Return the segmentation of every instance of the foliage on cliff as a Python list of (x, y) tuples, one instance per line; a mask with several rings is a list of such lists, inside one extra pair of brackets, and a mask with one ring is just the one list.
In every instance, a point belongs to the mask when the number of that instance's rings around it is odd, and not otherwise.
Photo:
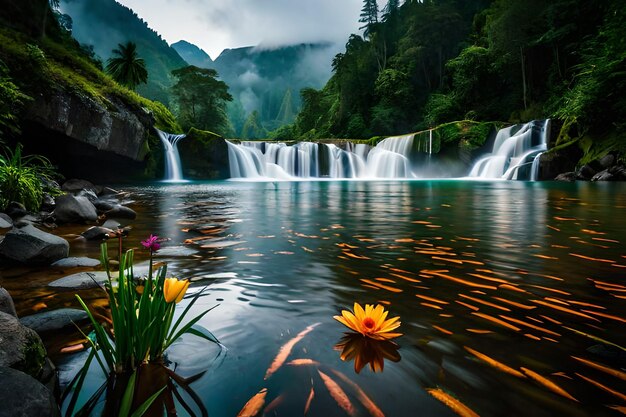
[[(22, 8), (11, 6), (7, 0), (1, 0), (0, 5), (4, 10), (0, 18), (0, 60), (3, 64), (0, 70), (0, 94), (4, 98), (0, 104), (0, 128), (5, 134), (16, 131), (19, 126), (20, 112), (30, 96), (50, 93), (56, 90), (67, 91), (88, 97), (110, 109), (112, 101), (118, 101), (135, 110), (147, 109), (154, 114), (156, 127), (171, 132), (181, 132), (181, 128), (167, 108), (160, 103), (148, 100), (120, 85), (99, 69), (99, 63), (95, 61), (59, 26), (47, 1), (31, 0), (23, 2)], [(42, 26), (44, 9), (49, 16), (45, 21), (45, 32)], [(17, 97), (16, 101), (5, 100), (4, 97)]]
[(547, 2), (536, 0), (407, 0), (400, 5), (391, 0), (381, 17), (367, 20), (364, 36), (352, 35), (346, 45), (346, 52), (336, 56), (333, 62), (333, 77), (322, 90), (305, 89), (301, 93), (304, 108), (291, 128), (296, 136), (307, 138), (336, 137), (369, 137), (373, 135), (390, 135), (423, 129), (453, 120), (500, 120), (514, 122), (536, 118), (555, 117), (566, 124), (559, 141), (586, 139), (604, 151), (626, 148), (625, 140), (614, 140), (625, 132), (626, 108), (626, 41), (624, 35), (626, 9), (620, 0), (583, 1), (577, 0), (558, 0)]

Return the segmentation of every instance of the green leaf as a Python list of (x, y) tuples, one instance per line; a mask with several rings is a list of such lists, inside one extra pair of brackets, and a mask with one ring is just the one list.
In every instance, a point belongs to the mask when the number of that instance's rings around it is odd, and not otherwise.
[(137, 373), (135, 369), (129, 378), (127, 386), (123, 395), (118, 416), (121, 417), (126, 417), (129, 415), (133, 400), (135, 388), (135, 384)]
[(143, 415), (159, 396), (166, 388), (166, 386), (164, 386), (158, 391), (146, 400), (141, 406), (137, 408), (133, 414), (132, 413), (131, 417), (139, 417), (143, 416)]

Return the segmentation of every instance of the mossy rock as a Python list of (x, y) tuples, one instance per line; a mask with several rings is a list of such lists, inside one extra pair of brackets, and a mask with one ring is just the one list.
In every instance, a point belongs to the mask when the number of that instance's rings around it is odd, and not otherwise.
[(178, 146), (183, 172), (185, 178), (202, 180), (203, 179), (225, 179), (230, 177), (230, 169), (228, 151), (228, 146), (224, 138), (217, 134), (212, 132), (191, 128), (184, 139), (179, 141)]
[(10, 367), (21, 371), (38, 379), (45, 364), (46, 350), (40, 338), (35, 331), (20, 324), (17, 318), (6, 313), (0, 312), (0, 366)]

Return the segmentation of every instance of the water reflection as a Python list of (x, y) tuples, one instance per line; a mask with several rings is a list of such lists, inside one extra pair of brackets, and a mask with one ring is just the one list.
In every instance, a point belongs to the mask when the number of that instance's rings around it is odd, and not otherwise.
[[(268, 402), (281, 398), (276, 416), (301, 415), (314, 380), (315, 395), (308, 416), (323, 416), (341, 413), (319, 376), (310, 366), (284, 366), (265, 382), (264, 376), (280, 347), (312, 323), (321, 322), (316, 330), (297, 344), (288, 360), (309, 358), (321, 364), (321, 371), (338, 382), (354, 404), (357, 393), (331, 370), (347, 375), (388, 416), (445, 416), (454, 414), (426, 390), (435, 388), (456, 399), (481, 415), (612, 415), (611, 406), (626, 402), (612, 392), (623, 393), (623, 380), (614, 375), (626, 368), (625, 352), (614, 345), (625, 346), (626, 278), (626, 186), (619, 184), (570, 184), (503, 182), (414, 181), (389, 182), (211, 183), (134, 189), (138, 219), (124, 244), (134, 248), (150, 233), (172, 238), (161, 251), (173, 274), (210, 289), (190, 314), (220, 303), (203, 321), (228, 348), (226, 357), (193, 385), (212, 416), (235, 416), (260, 389), (268, 388)], [(402, 362), (387, 361), (384, 372), (354, 372), (356, 363), (345, 361), (333, 349), (342, 326), (331, 318), (339, 309), (354, 302), (384, 305), (402, 318), (404, 336), (397, 341)], [(2, 284), (15, 294), (22, 314), (35, 310), (43, 301), (48, 308), (72, 305), (73, 296), (53, 294), (45, 285), (51, 275), (18, 269), (3, 272)], [(97, 245), (72, 243), (72, 256), (97, 256)], [(579, 404), (547, 388), (550, 381), (578, 400)], [(360, 369), (373, 363), (359, 358)]]
[(395, 362), (399, 362), (401, 357), (398, 351), (400, 345), (388, 340), (375, 340), (364, 336), (358, 333), (346, 333), (342, 339), (335, 345), (334, 349), (341, 352), (340, 356), (342, 360), (347, 362), (354, 361), (354, 369), (357, 374), (366, 366), (369, 365), (372, 372), (382, 372), (384, 369), (384, 363), (385, 359)]

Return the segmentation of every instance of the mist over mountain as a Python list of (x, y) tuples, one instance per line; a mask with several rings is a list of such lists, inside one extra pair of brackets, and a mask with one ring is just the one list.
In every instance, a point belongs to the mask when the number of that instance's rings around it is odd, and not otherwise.
[[(234, 101), (229, 107), (229, 114), (235, 135), (245, 137), (244, 126), (247, 121), (262, 130), (258, 134), (263, 135), (263, 130), (273, 130), (285, 124), (291, 123), (301, 107), (300, 90), (306, 87), (320, 88), (330, 79), (332, 59), (340, 49), (339, 45), (325, 42), (276, 47), (254, 46), (224, 50), (213, 63), (198, 66), (216, 69), (221, 79), (229, 85)], [(184, 57), (180, 42), (172, 45)], [(192, 50), (185, 41), (185, 50)], [(199, 54), (192, 59), (201, 58)]]
[(188, 65), (184, 59), (155, 31), (133, 11), (113, 0), (60, 0), (60, 10), (72, 18), (72, 34), (77, 41), (88, 47), (92, 47), (95, 54), (105, 63), (107, 59), (111, 57), (111, 51), (116, 48), (118, 44), (130, 41), (136, 43), (139, 56), (145, 60), (148, 73), (148, 83), (140, 85), (137, 89), (138, 93), (148, 98), (160, 101), (165, 104), (169, 103), (169, 89), (173, 84), (171, 71)]
[(193, 44), (188, 42), (184, 40), (182, 40), (175, 43), (171, 44), (171, 47), (178, 52), (178, 53), (188, 64), (196, 66), (202, 68), (212, 68), (213, 61), (209, 55), (202, 49)]

